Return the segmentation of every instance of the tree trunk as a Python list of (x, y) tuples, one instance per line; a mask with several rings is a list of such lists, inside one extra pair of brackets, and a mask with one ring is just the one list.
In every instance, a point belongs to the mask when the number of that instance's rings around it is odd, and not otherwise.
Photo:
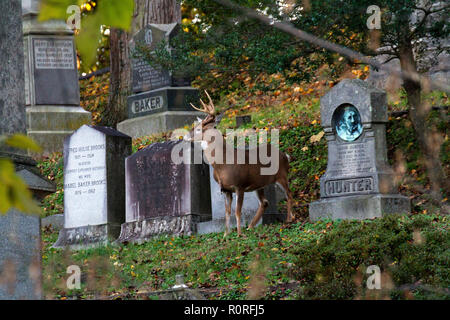
[(179, 0), (135, 0), (135, 10), (130, 33), (117, 29), (111, 29), (110, 38), (110, 91), (106, 118), (109, 125), (115, 127), (117, 123), (126, 119), (127, 115), (127, 96), (131, 94), (131, 73), (129, 51), (129, 42), (132, 36), (148, 24), (152, 23), (159, 24), (166, 24), (176, 22), (181, 22), (181, 8)]
[(131, 77), (130, 63), (128, 53), (128, 46), (129, 36), (127, 32), (119, 29), (112, 28), (110, 32), (110, 88), (108, 106), (105, 117), (108, 125), (114, 127), (120, 122), (126, 119), (127, 115), (127, 97), (131, 91), (129, 90)]
[[(419, 82), (409, 79), (404, 79), (403, 85), (407, 95), (408, 103), (410, 108), (409, 112), (412, 123), (414, 127), (423, 158), (431, 185), (432, 196), (436, 203), (441, 206), (441, 188), (449, 189), (449, 183), (447, 179), (440, 160), (440, 154), (441, 142), (439, 136), (433, 128), (429, 128), (427, 124), (427, 117), (431, 108), (422, 102), (421, 97), (421, 86)], [(402, 70), (408, 72), (413, 72), (417, 73), (417, 68), (413, 53), (413, 49), (411, 43), (404, 43), (400, 48), (400, 62)]]

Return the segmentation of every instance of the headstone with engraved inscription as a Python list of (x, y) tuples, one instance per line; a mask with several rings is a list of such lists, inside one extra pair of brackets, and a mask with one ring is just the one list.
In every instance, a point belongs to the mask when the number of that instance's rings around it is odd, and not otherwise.
[[(181, 141), (168, 141), (170, 142), (155, 143), (130, 156), (126, 160), (126, 223), (123, 224), (119, 241), (124, 242), (140, 242), (159, 234), (180, 235), (189, 235), (195, 233), (197, 223), (211, 219), (211, 200), (209, 174), (209, 166), (202, 162), (202, 155), (200, 147), (190, 143)], [(176, 155), (175, 157), (182, 160), (175, 160), (172, 153)]]
[(406, 213), (410, 211), (410, 202), (408, 198), (397, 194), (397, 187), (394, 183), (394, 174), (388, 163), (386, 144), (386, 124), (388, 120), (386, 93), (358, 79), (345, 79), (330, 90), (321, 100), (321, 121), (328, 144), (328, 161), (327, 170), (320, 180), (321, 200), (311, 203), (309, 207), (310, 219), (314, 221), (324, 218), (341, 219), (367, 219), (395, 213)]
[(125, 172), (124, 165), (126, 157), (131, 154), (131, 137), (108, 127), (84, 125), (65, 140), (64, 147), (64, 227), (60, 232), (58, 240), (53, 246), (57, 248), (69, 246), (76, 249), (105, 244), (116, 239), (120, 233), (120, 226), (125, 220)]
[(63, 20), (38, 21), (40, 0), (22, 0), (23, 45), (25, 57), (25, 102), (27, 117), (27, 131), (30, 136), (41, 145), (46, 153), (57, 151), (62, 151), (64, 139), (74, 131), (84, 124), (89, 124), (91, 120), (91, 114), (80, 106), (80, 97), (78, 81), (77, 58), (74, 37), (74, 33)]
[(149, 64), (142, 52), (142, 48), (146, 48), (151, 52), (155, 51), (164, 41), (168, 44), (170, 40), (179, 32), (181, 26), (177, 23), (170, 24), (149, 24), (132, 37), (130, 43), (131, 69), (131, 89), (133, 94), (128, 97), (128, 119), (118, 124), (119, 130), (135, 137), (171, 130), (192, 123), (200, 114), (191, 108), (190, 103), (198, 104), (198, 90), (190, 86), (190, 75), (175, 75), (160, 67)]

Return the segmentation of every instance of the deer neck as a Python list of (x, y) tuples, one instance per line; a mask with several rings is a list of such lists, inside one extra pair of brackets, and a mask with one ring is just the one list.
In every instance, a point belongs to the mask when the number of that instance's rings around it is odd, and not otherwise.
[(204, 152), (204, 154), (210, 165), (214, 168), (216, 168), (221, 163), (216, 163), (216, 156), (215, 151), (220, 149), (222, 150), (223, 158), (223, 163), (225, 162), (226, 146), (226, 141), (223, 136), (222, 134), (217, 134), (214, 141), (210, 141), (202, 140), (201, 142), (201, 146)]

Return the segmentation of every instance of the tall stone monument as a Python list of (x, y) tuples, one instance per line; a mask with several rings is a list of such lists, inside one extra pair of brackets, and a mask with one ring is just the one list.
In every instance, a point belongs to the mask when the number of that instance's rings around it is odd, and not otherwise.
[[(7, 212), (4, 216), (0, 215), (0, 299), (42, 299), (40, 236), (40, 216), (32, 215), (13, 209)], [(9, 135), (17, 133), (26, 134), (25, 98), (24, 93), (24, 58), (22, 32), (22, 8), (20, 0), (11, 0), (7, 1), (0, 1), (0, 135)], [(36, 163), (23, 152), (0, 145), (0, 158), (10, 158), (15, 164), (16, 172), (27, 184), (37, 201), (49, 193), (55, 191), (55, 186), (40, 175), (36, 167)]]
[(388, 120), (386, 93), (358, 79), (345, 79), (335, 86), (321, 99), (321, 121), (328, 144), (328, 163), (326, 171), (320, 180), (321, 199), (310, 204), (309, 208), (310, 220), (315, 221), (323, 218), (340, 219), (364, 219), (380, 217), (386, 214), (405, 213), (410, 212), (410, 202), (408, 198), (397, 194), (397, 187), (394, 183), (393, 172), (388, 163), (386, 144), (386, 124)]
[(91, 123), (91, 114), (80, 106), (80, 99), (78, 79), (77, 62), (73, 31), (67, 26), (65, 21), (53, 20), (42, 22), (37, 21), (40, 0), (24, 0), (23, 5), (23, 43), (25, 55), (25, 99), (27, 119), (27, 134), (40, 144), (46, 152), (62, 151), (64, 138), (83, 125)]
[(70, 247), (74, 249), (80, 249), (107, 244), (108, 242), (116, 240), (120, 233), (121, 224), (125, 221), (125, 158), (131, 154), (131, 137), (111, 128), (107, 127), (84, 125), (64, 140), (64, 227), (60, 232), (58, 241), (52, 246), (56, 248)]
[(128, 97), (128, 119), (118, 124), (117, 129), (133, 137), (137, 137), (175, 129), (194, 122), (198, 116), (204, 116), (190, 107), (190, 103), (198, 104), (198, 90), (190, 86), (190, 78), (185, 75), (175, 75), (164, 69), (152, 66), (139, 55), (139, 48), (147, 47), (153, 52), (162, 41), (168, 42), (180, 31), (180, 26), (177, 22), (170, 24), (150, 24), (135, 34), (130, 43), (130, 49), (132, 80), (132, 95)]

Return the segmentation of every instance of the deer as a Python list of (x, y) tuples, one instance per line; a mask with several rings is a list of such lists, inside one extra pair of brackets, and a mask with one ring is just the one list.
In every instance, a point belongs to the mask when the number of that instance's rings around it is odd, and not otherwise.
[[(259, 206), (254, 216), (249, 225), (247, 230), (254, 228), (261, 218), (269, 204), (268, 200), (264, 197), (264, 187), (276, 183), (284, 190), (287, 200), (287, 210), (286, 223), (291, 223), (293, 220), (292, 207), (292, 194), (289, 188), (288, 174), (289, 172), (289, 156), (272, 144), (266, 145), (267, 154), (270, 156), (278, 153), (279, 165), (276, 173), (267, 175), (261, 173), (261, 169), (269, 166), (266, 164), (262, 164), (258, 155), (256, 163), (249, 161), (251, 149), (245, 149), (245, 164), (237, 162), (237, 152), (227, 153), (225, 139), (217, 128), (223, 116), (224, 112), (217, 114), (213, 101), (206, 90), (205, 92), (210, 102), (205, 104), (201, 98), (200, 101), (202, 108), (198, 108), (191, 103), (192, 108), (207, 115), (203, 120), (199, 118), (194, 127), (184, 138), (186, 141), (196, 141), (191, 137), (202, 137), (201, 144), (205, 157), (213, 169), (213, 178), (219, 184), (221, 191), (225, 196), (225, 229), (224, 238), (230, 233), (230, 221), (232, 200), (233, 200), (232, 194), (236, 193), (236, 202), (235, 213), (237, 228), (237, 235), (241, 237), (241, 211), (244, 199), (245, 192), (256, 192), (259, 202)], [(215, 147), (217, 143), (216, 139), (222, 139), (221, 143), (223, 159), (222, 163), (218, 163), (215, 158)], [(209, 130), (216, 130), (214, 142), (203, 140), (204, 134)], [(259, 156), (259, 150), (262, 146), (261, 144), (256, 147)]]

